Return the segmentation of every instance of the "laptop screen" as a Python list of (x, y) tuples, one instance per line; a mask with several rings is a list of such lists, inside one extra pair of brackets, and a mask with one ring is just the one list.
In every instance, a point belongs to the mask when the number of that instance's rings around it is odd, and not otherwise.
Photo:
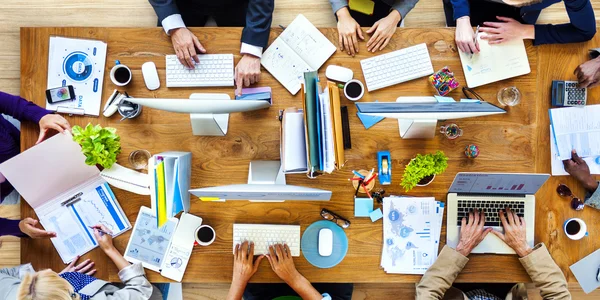
[(507, 173), (458, 173), (455, 178), (450, 188), (449, 193), (462, 193), (485, 194), (520, 194), (531, 195), (535, 194), (551, 175), (547, 174), (529, 174)]

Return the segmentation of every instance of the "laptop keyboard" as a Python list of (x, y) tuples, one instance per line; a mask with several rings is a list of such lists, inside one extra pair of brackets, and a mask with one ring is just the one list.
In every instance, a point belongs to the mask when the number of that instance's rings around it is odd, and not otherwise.
[(520, 217), (524, 217), (524, 211), (525, 201), (510, 201), (488, 200), (458, 200), (457, 221), (457, 225), (461, 226), (461, 221), (463, 217), (468, 218), (469, 212), (477, 209), (485, 213), (485, 226), (493, 226), (498, 227), (502, 226), (498, 213), (498, 211), (508, 207)]

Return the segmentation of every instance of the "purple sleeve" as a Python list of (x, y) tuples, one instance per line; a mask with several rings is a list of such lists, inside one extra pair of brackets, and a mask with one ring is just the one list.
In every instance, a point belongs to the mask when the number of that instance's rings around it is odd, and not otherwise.
[(11, 235), (21, 237), (26, 237), (26, 235), (20, 230), (19, 225), (20, 220), (9, 220), (11, 219), (0, 218), (0, 236), (9, 235)]
[(38, 123), (42, 117), (53, 112), (51, 112), (38, 106), (32, 102), (26, 100), (18, 96), (11, 95), (0, 91), (0, 113), (12, 116), (14, 118), (20, 121), (28, 120), (33, 122)]

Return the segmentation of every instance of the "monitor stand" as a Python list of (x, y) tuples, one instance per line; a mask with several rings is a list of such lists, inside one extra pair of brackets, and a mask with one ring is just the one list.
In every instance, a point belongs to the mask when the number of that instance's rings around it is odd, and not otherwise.
[[(190, 114), (193, 135), (200, 136), (225, 136), (228, 130), (229, 114), (217, 114), (208, 113), (204, 114)], [(226, 101), (231, 99), (228, 94), (196, 93), (190, 94), (190, 100), (196, 100), (200, 101), (205, 100), (222, 100)]]
[[(429, 119), (431, 120), (423, 119), (415, 120), (399, 119), (398, 121), (400, 136), (403, 139), (433, 139), (437, 130), (437, 119)], [(437, 100), (433, 97), (399, 97), (395, 102), (404, 103), (437, 103)]]
[[(286, 179), (282, 169), (281, 162), (279, 161), (251, 161), (249, 166), (248, 179), (248, 184), (281, 185), (286, 185)], [(266, 201), (256, 200), (250, 200), (250, 202), (283, 202), (286, 200), (270, 200)]]

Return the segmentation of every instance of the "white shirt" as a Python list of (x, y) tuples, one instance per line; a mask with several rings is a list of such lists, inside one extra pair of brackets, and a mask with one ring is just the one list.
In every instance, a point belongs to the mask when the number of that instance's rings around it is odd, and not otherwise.
[[(170, 35), (170, 31), (174, 29), (180, 28), (184, 28), (186, 27), (184, 23), (180, 14), (174, 14), (167, 17), (161, 22), (164, 29), (167, 35)], [(240, 54), (249, 54), (261, 58), (263, 50), (263, 47), (261, 47), (241, 42)]]

